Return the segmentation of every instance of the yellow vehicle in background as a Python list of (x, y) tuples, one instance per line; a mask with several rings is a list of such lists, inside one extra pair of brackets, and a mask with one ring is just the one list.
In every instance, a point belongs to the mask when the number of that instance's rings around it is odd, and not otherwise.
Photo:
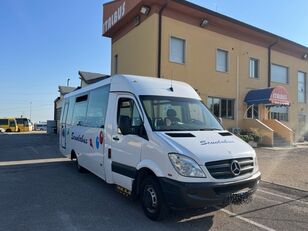
[(16, 120), (18, 127), (18, 132), (28, 132), (33, 130), (33, 125), (31, 121), (29, 119), (25, 118), (16, 118)]
[(18, 126), (16, 121), (15, 118), (0, 118), (0, 128), (4, 129), (7, 132), (17, 132), (18, 130)]

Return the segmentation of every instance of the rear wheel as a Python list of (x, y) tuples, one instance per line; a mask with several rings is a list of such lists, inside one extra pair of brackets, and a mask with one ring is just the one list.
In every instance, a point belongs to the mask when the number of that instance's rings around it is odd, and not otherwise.
[(161, 220), (165, 218), (168, 214), (169, 211), (165, 203), (161, 189), (159, 183), (156, 178), (152, 176), (147, 176), (144, 180), (142, 184), (141, 191), (141, 200), (143, 209), (146, 216), (152, 220), (156, 221), (157, 220)]
[(11, 129), (7, 129), (6, 132), (11, 132)]
[(78, 159), (76, 156), (76, 165), (78, 172), (83, 173), (86, 171), (85, 168), (84, 168), (79, 164)]

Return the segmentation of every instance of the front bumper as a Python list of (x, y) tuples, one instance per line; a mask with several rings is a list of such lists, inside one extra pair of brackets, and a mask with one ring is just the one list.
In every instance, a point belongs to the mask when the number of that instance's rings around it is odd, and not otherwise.
[(248, 196), (252, 194), (256, 191), (258, 184), (261, 178), (261, 174), (262, 173), (258, 172), (248, 178), (240, 180), (235, 180), (231, 182), (217, 182), (195, 183), (180, 182), (166, 178), (159, 178), (164, 197), (169, 207), (173, 209), (204, 208), (202, 207), (213, 205), (221, 205), (230, 203), (230, 196), (236, 196), (241, 195)]

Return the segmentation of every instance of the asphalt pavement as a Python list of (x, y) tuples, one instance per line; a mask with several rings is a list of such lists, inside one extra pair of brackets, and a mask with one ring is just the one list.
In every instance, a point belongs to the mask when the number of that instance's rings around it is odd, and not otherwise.
[[(0, 134), (0, 230), (27, 230), (31, 231), (52, 230), (164, 230), (308, 230), (308, 193), (304, 186), (307, 178), (294, 185), (289, 182), (285, 186), (283, 180), (277, 180), (284, 171), (286, 175), (293, 177), (293, 171), (286, 169), (283, 159), (295, 152), (299, 155), (298, 159), (307, 163), (308, 155), (306, 151), (291, 151), (287, 153), (276, 152), (276, 158), (270, 158), (272, 150), (257, 149), (260, 167), (265, 173), (265, 181), (261, 181), (260, 186), (251, 203), (240, 205), (234, 205), (223, 208), (210, 208), (198, 211), (174, 212), (166, 219), (160, 222), (154, 222), (147, 219), (144, 215), (139, 202), (116, 192), (115, 187), (106, 183), (89, 172), (81, 174), (76, 169), (75, 163), (63, 158), (58, 150), (58, 136), (43, 134)], [(275, 165), (275, 172), (268, 168)], [(278, 170), (280, 164), (284, 170)], [(307, 171), (307, 164), (303, 171)], [(271, 160), (272, 165), (268, 164)]]

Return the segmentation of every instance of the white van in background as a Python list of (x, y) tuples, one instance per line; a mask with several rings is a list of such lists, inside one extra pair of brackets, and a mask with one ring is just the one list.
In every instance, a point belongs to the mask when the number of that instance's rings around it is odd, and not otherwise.
[(47, 131), (47, 123), (45, 122), (38, 122), (40, 123), (35, 123), (34, 126), (34, 130), (37, 131)]
[(225, 130), (202, 102), (200, 98), (193, 88), (187, 84), (182, 82), (154, 78), (123, 75), (116, 75), (94, 84), (65, 95), (62, 108), (60, 139), (60, 151), (69, 158), (75, 159), (79, 170), (87, 169), (97, 175), (108, 183), (117, 185), (121, 191), (133, 195), (141, 200), (144, 212), (150, 219), (155, 220), (162, 218), (170, 208), (175, 209), (201, 208), (210, 205), (226, 204), (232, 202), (232, 198), (245, 199), (255, 191), (261, 177), (255, 152), (249, 145), (236, 136)]

